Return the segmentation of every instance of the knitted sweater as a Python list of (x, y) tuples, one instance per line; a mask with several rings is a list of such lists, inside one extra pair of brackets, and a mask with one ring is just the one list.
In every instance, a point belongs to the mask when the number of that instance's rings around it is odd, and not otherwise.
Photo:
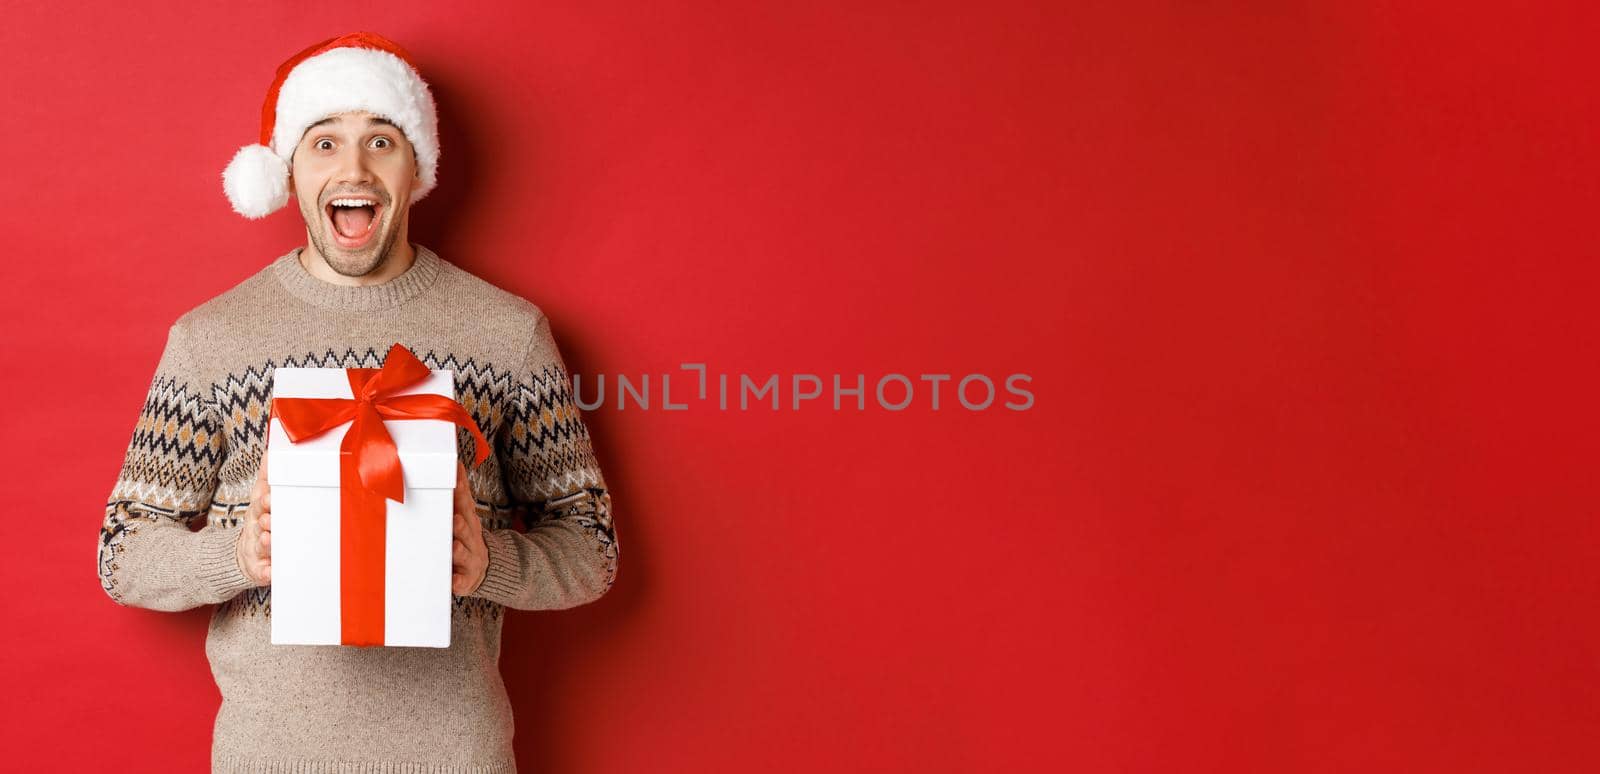
[[(498, 667), (503, 609), (546, 610), (569, 608), (595, 600), (613, 585), (618, 553), (608, 494), (547, 319), (535, 305), (478, 278), (416, 245), (416, 261), (403, 274), (377, 286), (339, 286), (314, 277), (299, 263), (299, 247), (225, 292), (182, 315), (171, 328), (104, 516), (98, 544), (98, 573), (105, 592), (120, 605), (170, 611), (214, 604), (205, 651), (223, 699), (214, 724), (213, 772), (514, 772), (512, 712)], [(242, 519), (263, 454), (275, 367), (378, 367), (395, 341), (407, 347), (430, 368), (454, 370), (458, 400), (478, 424), (494, 452), (469, 475), (490, 559), (486, 577), (474, 595), (454, 598), (450, 648), (270, 645), (271, 586), (257, 587), (242, 574), (235, 552)], [(475, 443), (467, 430), (458, 427), (459, 455), (470, 468)]]

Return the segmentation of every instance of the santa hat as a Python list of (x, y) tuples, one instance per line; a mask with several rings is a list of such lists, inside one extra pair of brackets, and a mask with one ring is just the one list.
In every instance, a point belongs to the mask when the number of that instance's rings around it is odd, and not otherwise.
[(303, 133), (314, 123), (337, 113), (363, 110), (389, 119), (404, 133), (414, 148), (421, 184), (411, 191), (410, 202), (417, 202), (435, 187), (439, 152), (436, 107), (431, 93), (407, 54), (399, 45), (375, 33), (359, 32), (336, 37), (307, 48), (280, 65), (263, 104), (260, 143), (241, 147), (222, 174), (224, 190), (235, 211), (248, 218), (260, 219), (287, 204), (290, 161)]

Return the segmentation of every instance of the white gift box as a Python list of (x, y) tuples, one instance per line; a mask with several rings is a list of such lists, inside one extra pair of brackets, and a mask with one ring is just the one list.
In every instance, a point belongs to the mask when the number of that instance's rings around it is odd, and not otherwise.
[[(276, 416), (270, 420), (266, 477), (271, 490), (271, 644), (341, 645), (341, 505), (340, 488), (341, 442), (353, 423), (347, 422), (297, 444), (288, 437)], [(387, 499), (384, 571), (384, 646), (449, 647), (451, 625), (454, 494), (457, 472), (457, 425), (437, 418), (383, 421), (396, 446), (403, 471), (405, 502)], [(353, 398), (345, 369), (276, 367), (272, 398)], [(433, 370), (431, 376), (394, 394), (432, 393), (455, 399), (453, 371)]]

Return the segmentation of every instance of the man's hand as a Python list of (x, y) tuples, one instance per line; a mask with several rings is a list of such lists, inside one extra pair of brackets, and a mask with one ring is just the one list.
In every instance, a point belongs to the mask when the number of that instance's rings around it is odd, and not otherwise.
[(458, 458), (458, 471), (454, 501), (454, 533), (452, 579), (452, 592), (458, 596), (468, 596), (477, 590), (485, 578), (488, 565), (488, 552), (483, 538), (481, 521), (478, 516), (466, 469)]
[(267, 483), (266, 472), (266, 458), (263, 454), (255, 484), (239, 535), (236, 552), (239, 566), (244, 575), (259, 587), (271, 584), (270, 505), (270, 488)]

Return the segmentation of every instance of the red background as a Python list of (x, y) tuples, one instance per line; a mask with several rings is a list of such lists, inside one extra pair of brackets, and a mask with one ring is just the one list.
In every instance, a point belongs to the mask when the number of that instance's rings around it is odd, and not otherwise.
[(230, 212), (218, 177), (234, 150), (255, 138), (260, 103), (277, 63), (314, 40), (369, 27), (409, 46), (438, 93), (442, 124), (441, 188), (413, 212), (413, 240), (543, 306), (574, 372), (657, 374), (696, 360), (727, 374), (1031, 374), (1033, 409), (881, 408), (674, 412), (598, 409), (587, 416), (614, 495), (622, 561), (616, 588), (597, 604), (558, 614), (511, 614), (502, 662), (516, 710), (519, 763), (527, 771), (1592, 771), (1600, 766), (1595, 512), (1595, 158), (1594, 18), (1565, 8), (1473, 9), (1456, 4), (1108, 3), (502, 3), (448, 10), (421, 3), (127, 8), (9, 2), (0, 31), (0, 211), (6, 215), (3, 535), (6, 769), (202, 771), (218, 698), (202, 650), (208, 610), (168, 614), (114, 607), (92, 573), (91, 544), (169, 323), (305, 239), (293, 208), (254, 223)]

